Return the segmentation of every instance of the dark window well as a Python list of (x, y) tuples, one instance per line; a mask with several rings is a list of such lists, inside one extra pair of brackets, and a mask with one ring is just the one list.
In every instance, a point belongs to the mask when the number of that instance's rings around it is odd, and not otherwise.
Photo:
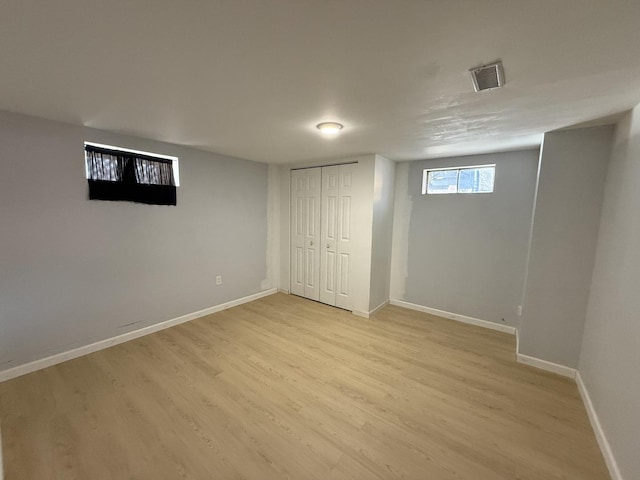
[(176, 205), (176, 185), (173, 168), (173, 160), (140, 153), (89, 144), (85, 144), (85, 152), (86, 170), (89, 187), (89, 199), (96, 200), (125, 201), (148, 204), (165, 205)]

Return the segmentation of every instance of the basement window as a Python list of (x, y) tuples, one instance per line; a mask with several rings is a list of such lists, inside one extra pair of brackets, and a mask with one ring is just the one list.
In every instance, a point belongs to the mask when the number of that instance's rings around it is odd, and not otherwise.
[(424, 169), (423, 173), (422, 194), (443, 194), (466, 193), (491, 193), (494, 191), (495, 171), (495, 164), (486, 165), (463, 167), (457, 167), (433, 169)]
[(84, 143), (86, 176), (89, 187), (89, 198), (93, 200), (126, 201), (138, 203), (161, 205), (176, 205), (176, 188), (179, 184), (178, 158), (164, 155), (87, 142)]

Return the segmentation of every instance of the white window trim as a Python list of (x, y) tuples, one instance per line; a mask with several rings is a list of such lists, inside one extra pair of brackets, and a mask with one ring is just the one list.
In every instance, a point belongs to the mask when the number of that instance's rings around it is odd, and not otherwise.
[(492, 167), (496, 170), (496, 164), (484, 164), (482, 165), (472, 165), (464, 166), (448, 167), (425, 169), (423, 170), (422, 189), (422, 195), (436, 195), (459, 194), (482, 194), (493, 193), (495, 190), (495, 176), (493, 185), (494, 189), (490, 192), (437, 192), (427, 193), (428, 183), (428, 176), (429, 172), (449, 171), (454, 170), (476, 169)]
[[(180, 186), (179, 166), (179, 158), (174, 156), (165, 155), (152, 152), (131, 149), (110, 145), (93, 142), (85, 141), (84, 146), (88, 145), (96, 147), (110, 149), (115, 151), (119, 151), (136, 154), (140, 154), (163, 159), (171, 160), (175, 184), (176, 188)], [(89, 172), (85, 163), (85, 174), (87, 179), (89, 176)]]

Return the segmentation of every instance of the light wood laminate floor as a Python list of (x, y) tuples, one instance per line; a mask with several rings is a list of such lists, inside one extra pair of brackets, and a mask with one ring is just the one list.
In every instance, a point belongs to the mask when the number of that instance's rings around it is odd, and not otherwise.
[(574, 381), (521, 365), (514, 362), (514, 336), (388, 305), (369, 320), (346, 312), (289, 295), (277, 294), (0, 384), (0, 411), (6, 480), (51, 479), (319, 479), (546, 480), (559, 479), (592, 480), (609, 478)]

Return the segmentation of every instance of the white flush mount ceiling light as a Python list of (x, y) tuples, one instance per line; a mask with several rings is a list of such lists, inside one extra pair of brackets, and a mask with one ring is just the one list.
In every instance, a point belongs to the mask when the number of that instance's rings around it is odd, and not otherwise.
[(323, 134), (330, 136), (332, 135), (336, 135), (343, 129), (343, 125), (339, 123), (335, 122), (322, 122), (316, 126), (319, 131)]
[(497, 62), (490, 64), (470, 69), (469, 71), (472, 78), (474, 90), (478, 92), (502, 87), (505, 82), (503, 65), (501, 61), (497, 61)]

